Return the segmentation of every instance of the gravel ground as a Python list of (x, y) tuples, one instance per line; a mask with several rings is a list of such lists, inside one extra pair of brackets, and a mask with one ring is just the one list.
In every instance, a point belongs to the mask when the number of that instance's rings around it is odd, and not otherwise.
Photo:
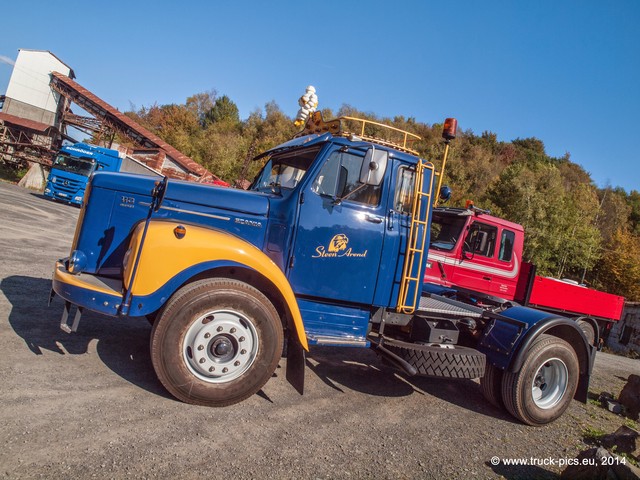
[[(446, 478), (555, 478), (562, 469), (556, 464), (586, 448), (582, 435), (588, 427), (612, 432), (625, 421), (592, 403), (573, 403), (561, 420), (541, 428), (526, 427), (484, 401), (477, 382), (405, 377), (381, 366), (374, 353), (366, 349), (315, 348), (309, 354), (305, 396), (299, 396), (284, 378), (284, 361), (262, 391), (239, 405), (218, 409), (185, 405), (169, 396), (155, 377), (148, 352), (150, 327), (145, 320), (109, 318), (85, 312), (77, 334), (64, 334), (58, 326), (63, 304), (58, 298), (47, 308), (53, 261), (68, 254), (79, 209), (45, 200), (39, 194), (5, 183), (0, 183), (0, 356), (0, 474), (10, 478), (168, 478)], [(618, 394), (629, 374), (640, 370), (638, 361), (599, 352), (590, 390), (595, 393), (605, 390)], [(556, 465), (510, 466), (490, 464), (492, 459), (529, 458)]]

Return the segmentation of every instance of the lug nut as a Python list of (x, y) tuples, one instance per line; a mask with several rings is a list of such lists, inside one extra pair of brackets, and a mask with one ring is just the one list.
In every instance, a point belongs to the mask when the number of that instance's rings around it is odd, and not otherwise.
[(240, 363), (241, 362), (237, 361), (234, 363), (234, 367), (235, 365), (236, 367), (240, 365)]
[(231, 328), (230, 331), (231, 335), (232, 334), (236, 332), (236, 328)]
[(215, 367), (212, 366), (209, 368), (209, 372), (213, 372), (215, 371)]
[(204, 362), (205, 364), (206, 360), (205, 358), (201, 358), (199, 361), (199, 363), (203, 364)]
[(225, 373), (229, 372), (228, 371), (228, 368), (224, 367), (226, 368), (223, 368), (222, 372)]
[(241, 342), (245, 341), (245, 337), (242, 336), (239, 338), (239, 342)]
[(200, 351), (204, 350), (204, 346), (202, 345), (200, 345), (197, 347), (199, 351)]
[(220, 332), (224, 329), (222, 328), (224, 327), (220, 326), (216, 328), (217, 332)]
[(243, 355), (244, 355), (248, 352), (244, 349), (242, 349), (240, 353)]
[(211, 334), (209, 333), (205, 333), (204, 337), (207, 339), (211, 337)]

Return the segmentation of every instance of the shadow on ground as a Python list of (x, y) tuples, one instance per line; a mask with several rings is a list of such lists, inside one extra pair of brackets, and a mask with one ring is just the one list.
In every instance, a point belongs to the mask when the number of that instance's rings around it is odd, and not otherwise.
[[(151, 363), (149, 347), (150, 324), (143, 318), (113, 318), (85, 311), (77, 333), (68, 334), (60, 330), (59, 324), (64, 302), (56, 297), (49, 308), (47, 302), (51, 284), (47, 279), (11, 275), (0, 283), (0, 288), (12, 306), (9, 316), (9, 324), (34, 354), (41, 355), (45, 349), (55, 353), (75, 355), (86, 353), (89, 345), (93, 340), (97, 340), (96, 349), (100, 359), (115, 373), (131, 383), (160, 396), (171, 398), (157, 379)], [(340, 392), (350, 390), (376, 396), (397, 397), (412, 395), (420, 395), (436, 397), (465, 409), (487, 416), (509, 421), (514, 421), (507, 413), (491, 406), (483, 397), (478, 384), (470, 380), (417, 377), (409, 377), (383, 364), (372, 350), (364, 348), (315, 347), (308, 356), (306, 375), (315, 375), (327, 385)], [(270, 401), (265, 395), (261, 395), (265, 400)]]
[(550, 480), (560, 478), (557, 474), (535, 465), (504, 465), (502, 462), (498, 465), (494, 465), (490, 462), (486, 462), (485, 465), (492, 469), (499, 476), (508, 480), (523, 480), (534, 479), (543, 480), (548, 479)]
[(307, 376), (311, 373), (316, 374), (325, 384), (342, 393), (346, 389), (377, 396), (399, 397), (410, 395), (424, 395), (427, 402), (429, 397), (436, 397), (465, 409), (490, 417), (517, 423), (507, 412), (496, 408), (485, 400), (477, 383), (467, 379), (456, 379), (434, 378), (418, 376), (410, 377), (384, 364), (371, 349), (362, 348), (326, 347), (315, 347), (309, 353), (307, 363)]
[(68, 334), (60, 330), (60, 319), (63, 309), (63, 301), (56, 297), (48, 308), (47, 302), (52, 282), (46, 279), (21, 276), (12, 276), (2, 280), (0, 288), (11, 304), (9, 322), (14, 331), (23, 339), (26, 345), (34, 354), (39, 355), (48, 350), (54, 353), (76, 355), (86, 353), (91, 342), (97, 340), (96, 346), (97, 354), (107, 367), (126, 380), (146, 390), (164, 397), (170, 397), (157, 379), (150, 360), (149, 345), (150, 324), (143, 318), (113, 318), (85, 311), (83, 315), (77, 332)]

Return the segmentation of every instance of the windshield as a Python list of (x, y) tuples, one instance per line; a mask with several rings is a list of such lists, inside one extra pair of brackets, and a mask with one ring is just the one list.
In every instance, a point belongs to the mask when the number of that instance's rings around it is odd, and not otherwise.
[(312, 164), (321, 148), (317, 147), (301, 149), (274, 154), (265, 165), (254, 181), (250, 189), (261, 191), (270, 191), (274, 193), (280, 193), (281, 189), (292, 189), (296, 187), (303, 178), (306, 172)]
[(454, 248), (461, 234), (467, 218), (465, 216), (449, 215), (445, 215), (434, 212), (431, 224), (431, 240), (430, 247), (441, 250), (450, 251)]
[(66, 171), (85, 176), (89, 176), (92, 172), (94, 164), (94, 161), (89, 159), (74, 158), (63, 154), (59, 154), (51, 167)]

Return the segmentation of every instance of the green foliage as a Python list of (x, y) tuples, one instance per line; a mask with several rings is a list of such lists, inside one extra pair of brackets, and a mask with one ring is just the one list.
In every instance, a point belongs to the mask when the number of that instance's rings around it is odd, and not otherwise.
[(599, 443), (606, 434), (603, 430), (593, 427), (589, 426), (583, 431), (583, 437), (586, 442), (591, 443)]
[(215, 90), (209, 90), (211, 91), (196, 94), (188, 98), (185, 106), (195, 114), (201, 126), (205, 126), (206, 117), (207, 113), (214, 107), (214, 103), (216, 99), (217, 94)]
[(534, 261), (538, 266), (538, 270), (542, 275), (552, 274), (555, 266), (554, 255), (560, 245), (562, 210), (565, 198), (560, 173), (555, 166), (545, 163), (516, 162), (506, 168), (488, 190), (487, 198), (496, 207), (494, 213), (522, 225), (526, 231), (524, 253), (525, 260)]
[[(456, 139), (451, 145), (444, 180), (454, 191), (449, 205), (462, 206), (468, 198), (499, 216), (523, 225), (525, 229), (525, 260), (537, 263), (539, 274), (573, 278), (610, 292), (626, 296), (630, 300), (640, 300), (640, 192), (634, 190), (629, 194), (619, 188), (596, 189), (587, 171), (571, 160), (569, 153), (557, 159), (547, 155), (543, 141), (533, 137), (504, 142), (493, 132), (485, 131), (479, 136), (470, 131), (459, 131)], [(264, 163), (252, 161), (255, 156), (292, 138), (296, 131), (291, 118), (284, 114), (275, 102), (270, 102), (241, 121), (237, 105), (226, 95), (220, 97), (213, 90), (189, 96), (184, 105), (154, 105), (126, 113), (166, 141), (228, 182), (253, 179)], [(444, 149), (441, 124), (430, 125), (409, 117), (380, 118), (371, 112), (363, 112), (345, 103), (335, 115), (364, 118), (414, 133), (422, 138), (411, 145), (423, 158), (431, 160), (439, 170)], [(367, 135), (384, 136), (384, 129), (375, 126), (365, 131)], [(335, 118), (331, 110), (325, 108), (322, 112), (325, 119)]]
[(628, 229), (618, 228), (606, 245), (600, 262), (596, 271), (597, 279), (599, 286), (613, 293), (624, 296), (629, 299), (634, 300), (640, 299), (640, 237), (631, 233)]
[(24, 162), (14, 163), (6, 163), (0, 160), (0, 180), (8, 181), (12, 183), (17, 183), (25, 176), (28, 171), (28, 166)]
[(240, 122), (239, 115), (239, 111), (237, 105), (227, 96), (225, 95), (216, 99), (214, 104), (210, 110), (205, 115), (205, 124), (210, 123), (227, 123), (235, 125)]

